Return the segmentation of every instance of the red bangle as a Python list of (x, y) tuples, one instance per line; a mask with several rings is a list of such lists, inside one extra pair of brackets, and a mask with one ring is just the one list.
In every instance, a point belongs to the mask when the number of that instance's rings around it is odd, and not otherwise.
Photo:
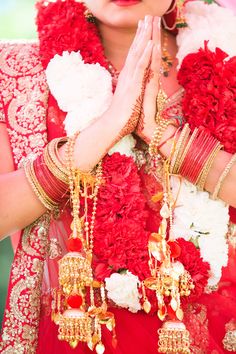
[(68, 185), (64, 183), (53, 175), (46, 165), (44, 161), (43, 155), (41, 155), (33, 162), (33, 166), (35, 173), (35, 175), (38, 181), (42, 188), (50, 199), (54, 202), (58, 204), (62, 204), (67, 198)]
[(209, 134), (209, 132), (200, 127), (198, 133), (194, 139), (179, 169), (179, 173), (193, 184), (196, 184), (198, 180), (202, 170), (208, 159), (215, 147), (218, 142), (214, 137)]

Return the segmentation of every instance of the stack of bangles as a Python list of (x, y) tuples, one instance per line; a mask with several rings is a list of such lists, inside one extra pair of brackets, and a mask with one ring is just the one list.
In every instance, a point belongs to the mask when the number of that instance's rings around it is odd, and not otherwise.
[(24, 165), (24, 169), (26, 177), (33, 190), (41, 202), (45, 207), (47, 209), (54, 212), (58, 212), (61, 205), (67, 201), (69, 197), (68, 185), (69, 181), (68, 172), (63, 163), (61, 162), (58, 151), (59, 148), (68, 141), (68, 138), (59, 138), (53, 140), (48, 144), (44, 150), (42, 155), (38, 156), (34, 161), (28, 160)]
[[(203, 190), (209, 173), (216, 157), (219, 152), (223, 147), (217, 139), (215, 138), (203, 127), (195, 128), (192, 134), (188, 124), (184, 125), (179, 135), (178, 132), (180, 127), (175, 131), (176, 132), (161, 144), (162, 138), (165, 131), (170, 124), (176, 126), (175, 120), (168, 120), (164, 118), (161, 118), (156, 129), (152, 140), (149, 146), (149, 154), (154, 157), (158, 152), (160, 148), (171, 139), (174, 138), (173, 147), (171, 155), (170, 172), (173, 175), (180, 175), (198, 187), (199, 190)], [(217, 199), (219, 193), (222, 185), (225, 179), (229, 173), (233, 165), (236, 161), (236, 154), (234, 154), (220, 176), (212, 194), (212, 199)], [(178, 135), (178, 139), (175, 139)]]

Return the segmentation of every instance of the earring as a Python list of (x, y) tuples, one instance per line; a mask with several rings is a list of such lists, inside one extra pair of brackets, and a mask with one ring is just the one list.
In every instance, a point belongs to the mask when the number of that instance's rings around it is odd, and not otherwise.
[(85, 17), (87, 21), (87, 22), (95, 24), (96, 22), (96, 18), (89, 9), (86, 9), (84, 13)]
[(183, 28), (187, 26), (187, 23), (184, 16), (183, 11), (184, 4), (185, 0), (173, 0), (170, 7), (167, 12), (166, 12), (162, 18), (162, 22), (163, 26), (166, 30), (173, 31), (177, 30), (175, 29)]
[(184, 4), (184, 0), (178, 0), (176, 1), (177, 9), (176, 26), (176, 28), (182, 28), (187, 27), (186, 19), (185, 19), (183, 11)]

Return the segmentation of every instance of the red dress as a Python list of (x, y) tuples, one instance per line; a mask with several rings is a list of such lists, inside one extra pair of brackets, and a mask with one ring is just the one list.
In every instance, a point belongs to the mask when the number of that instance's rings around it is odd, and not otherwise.
[[(65, 251), (65, 241), (69, 227), (63, 219), (53, 222), (46, 214), (23, 231), (12, 267), (6, 310), (3, 324), (0, 348), (1, 353), (49, 354), (60, 353), (91, 353), (86, 345), (81, 344), (75, 349), (71, 349), (68, 344), (57, 339), (57, 328), (50, 319), (50, 289), (57, 285), (57, 260), (61, 253)], [(47, 142), (53, 138), (62, 135), (62, 123), (64, 116), (57, 108), (55, 102), (49, 94), (45, 79), (45, 75), (39, 59), (37, 44), (7, 44), (2, 46), (0, 54), (1, 69), (0, 73), (2, 121), (5, 120), (8, 130), (10, 143), (14, 159), (15, 169), (19, 167), (26, 156), (40, 154)], [(231, 245), (228, 265), (224, 272), (217, 291), (202, 296), (197, 302), (186, 307), (185, 323), (191, 334), (191, 353), (214, 354), (228, 353), (222, 343), (226, 331), (225, 326), (231, 321), (236, 320), (236, 277), (235, 268), (236, 264), (235, 249)], [(116, 349), (112, 346), (111, 333), (107, 330), (103, 330), (103, 341), (106, 347), (106, 354), (152, 354), (157, 353), (157, 330), (161, 325), (156, 315), (148, 315), (141, 311), (135, 314), (123, 309), (113, 308), (116, 320), (116, 330), (118, 342)], [(156, 189), (147, 175), (143, 180), (149, 190)], [(150, 229), (154, 228), (157, 221), (151, 214), (148, 220)], [(148, 196), (147, 189), (143, 195)]]

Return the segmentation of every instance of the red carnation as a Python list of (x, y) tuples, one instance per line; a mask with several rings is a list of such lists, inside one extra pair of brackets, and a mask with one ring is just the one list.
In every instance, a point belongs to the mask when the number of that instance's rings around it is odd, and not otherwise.
[(38, 13), (36, 21), (38, 29), (38, 33), (40, 42), (40, 54), (43, 67), (46, 68), (50, 60), (57, 54), (62, 55), (63, 51), (80, 51), (83, 58), (87, 63), (100, 63), (102, 66), (107, 67), (107, 62), (105, 58), (104, 53), (97, 26), (94, 24), (87, 21), (84, 14), (86, 9), (84, 5), (74, 0), (58, 0), (55, 2), (51, 2), (47, 3), (40, 1), (37, 4)]
[(217, 47), (215, 52), (210, 51), (205, 43), (204, 49), (201, 48), (198, 52), (187, 55), (184, 59), (178, 74), (178, 79), (181, 85), (184, 87), (185, 91), (182, 103), (182, 108), (185, 119), (189, 123), (192, 130), (196, 127), (203, 126), (209, 130), (213, 136), (217, 138), (223, 145), (225, 150), (231, 153), (236, 153), (236, 56), (227, 61), (225, 59), (229, 56)]
[(148, 242), (149, 234), (145, 229), (146, 225), (147, 215), (145, 199), (141, 190), (141, 183), (137, 168), (133, 159), (130, 157), (116, 153), (111, 156), (107, 156), (104, 160), (103, 167), (103, 175), (105, 183), (100, 189), (95, 227), (94, 249), (95, 257), (95, 267), (101, 263), (107, 266), (103, 270), (104, 275), (109, 270), (117, 271), (122, 268), (128, 269), (141, 279), (149, 275), (147, 246)]
[(203, 293), (209, 279), (209, 275), (210, 267), (208, 263), (203, 261), (201, 257), (200, 252), (193, 243), (180, 238), (177, 241), (181, 249), (181, 253), (177, 259), (179, 261), (183, 264), (185, 268), (190, 274), (194, 283), (195, 287), (191, 292), (191, 296), (182, 298), (183, 303), (195, 301)]

